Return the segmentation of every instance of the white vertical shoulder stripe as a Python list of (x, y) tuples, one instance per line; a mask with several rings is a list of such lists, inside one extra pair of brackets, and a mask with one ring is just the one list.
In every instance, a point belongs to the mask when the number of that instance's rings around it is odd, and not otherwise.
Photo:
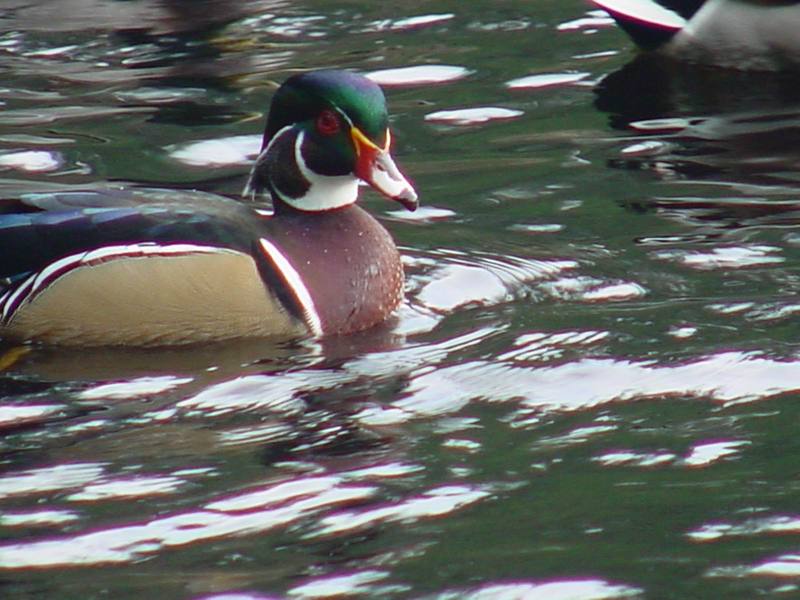
[(317, 336), (321, 336), (324, 333), (319, 315), (312, 298), (300, 275), (287, 259), (273, 243), (266, 239), (260, 238), (259, 240), (262, 248), (279, 270), (287, 283), (302, 306), (306, 323), (312, 333)]
[(9, 295), (8, 293), (3, 296), (4, 302), (2, 316), (2, 321), (7, 322), (9, 321), (14, 311), (19, 304), (21, 299), (27, 294), (33, 285), (36, 278), (36, 274), (33, 274), (18, 286), (14, 292)]
[(43, 269), (38, 273), (31, 289), (31, 294), (34, 295), (56, 274), (62, 271), (68, 270), (73, 267), (79, 264), (83, 257), (84, 253), (68, 256), (53, 262)]

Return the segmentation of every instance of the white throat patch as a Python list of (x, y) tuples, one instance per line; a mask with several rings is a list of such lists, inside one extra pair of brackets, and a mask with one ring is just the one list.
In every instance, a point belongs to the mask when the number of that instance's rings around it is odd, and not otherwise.
[(302, 175), (309, 183), (310, 187), (306, 194), (299, 198), (291, 198), (280, 195), (282, 200), (296, 209), (307, 211), (325, 211), (353, 204), (357, 201), (359, 180), (354, 175), (334, 176), (325, 176), (314, 173), (306, 164), (301, 150), (306, 133), (301, 131), (295, 141), (294, 153), (297, 165)]

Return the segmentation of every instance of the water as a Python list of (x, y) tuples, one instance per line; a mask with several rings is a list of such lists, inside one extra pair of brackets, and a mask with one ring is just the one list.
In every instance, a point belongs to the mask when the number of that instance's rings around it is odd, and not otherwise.
[(800, 107), (795, 80), (690, 69), (636, 57), (625, 36), (581, 2), (280, 2), (175, 2), (62, 0), (55, 2), (0, 3), (0, 190), (6, 197), (31, 190), (125, 184), (194, 188), (231, 195), (240, 191), (273, 87), (296, 68), (347, 67), (371, 73), (386, 85), (399, 159), (420, 190), (423, 209), (410, 215), (368, 192), (362, 202), (387, 225), (403, 250), (409, 279), (406, 305), (386, 327), (347, 339), (281, 344), (242, 342), (168, 351), (88, 351), (6, 346), (0, 364), (2, 455), (0, 482), (0, 596), (12, 598), (417, 598), (715, 598), (794, 597), (799, 594), (800, 494), (794, 462), (800, 374), (796, 322), (800, 253), (798, 187)]

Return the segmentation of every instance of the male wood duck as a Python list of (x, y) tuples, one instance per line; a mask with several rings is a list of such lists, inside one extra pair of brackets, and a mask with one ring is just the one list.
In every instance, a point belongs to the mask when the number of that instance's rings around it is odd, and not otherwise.
[(383, 322), (402, 301), (404, 276), (400, 256), (388, 231), (356, 204), (360, 180), (413, 211), (418, 197), (389, 154), (391, 142), (385, 98), (379, 86), (358, 74), (334, 70), (305, 73), (291, 77), (275, 92), (267, 120), (262, 147), (245, 188), (246, 197), (270, 196), (275, 214), (266, 216), (257, 206), (210, 194), (152, 190), (87, 191), (29, 194), (15, 200), (0, 200), (0, 337), (65, 345), (173, 345), (245, 337), (349, 334)]
[(800, 1), (768, 0), (591, 0), (594, 4), (607, 11), (640, 47), (699, 64), (742, 70), (769, 71), (800, 71)]

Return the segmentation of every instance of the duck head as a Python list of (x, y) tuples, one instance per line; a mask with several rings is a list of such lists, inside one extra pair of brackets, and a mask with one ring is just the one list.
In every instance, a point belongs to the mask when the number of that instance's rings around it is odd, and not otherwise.
[(272, 100), (260, 154), (252, 170), (243, 195), (250, 196), (269, 191), (277, 213), (286, 207), (307, 211), (326, 211), (349, 205), (357, 200), (359, 180), (365, 182), (384, 195), (401, 203), (411, 211), (417, 207), (417, 193), (397, 167), (390, 153), (391, 139), (385, 98), (379, 86), (365, 77), (346, 71), (326, 70), (293, 75), (279, 88)]

